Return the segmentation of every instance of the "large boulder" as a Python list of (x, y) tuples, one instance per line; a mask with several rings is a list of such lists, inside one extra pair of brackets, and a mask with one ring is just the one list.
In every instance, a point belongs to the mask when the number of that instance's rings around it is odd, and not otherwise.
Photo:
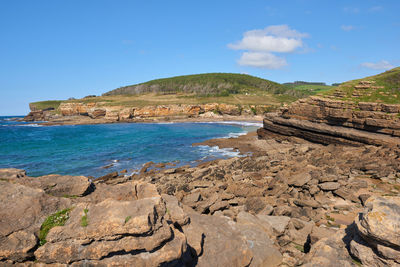
[(55, 212), (70, 207), (70, 199), (57, 198), (47, 195), (43, 190), (28, 187), (18, 184), (0, 181), (0, 261), (4, 260), (23, 261), (33, 256), (33, 249), (37, 246), (39, 241), (37, 237), (40, 227), (46, 217)]
[(235, 223), (226, 217), (218, 216), (201, 215), (194, 212), (189, 214), (190, 220), (190, 224), (183, 226), (183, 231), (186, 235), (189, 246), (190, 246), (195, 257), (198, 257), (197, 266), (210, 266), (210, 264), (217, 266), (249, 266), (253, 258), (253, 253), (249, 247), (246, 239), (239, 231), (234, 228)]
[(304, 267), (318, 267), (322, 266), (327, 267), (336, 267), (340, 266), (343, 267), (358, 266), (353, 260), (349, 254), (346, 247), (346, 232), (342, 230), (337, 232), (333, 236), (327, 237), (321, 239), (312, 246), (310, 251), (304, 259)]
[(3, 180), (10, 180), (18, 178), (21, 178), (26, 176), (26, 171), (21, 169), (9, 168), (3, 168), (5, 169), (0, 169), (0, 179)]
[(384, 197), (370, 197), (366, 202), (364, 211), (360, 215), (355, 221), (357, 228), (356, 234), (354, 239), (350, 245), (351, 253), (360, 260), (363, 264), (371, 266), (396, 266), (400, 265), (400, 197), (382, 196)]
[(187, 250), (186, 237), (163, 219), (166, 212), (165, 204), (159, 196), (132, 201), (118, 201), (109, 199), (97, 204), (80, 203), (71, 211), (69, 219), (65, 225), (52, 228), (46, 238), (47, 242), (36, 251), (35, 255), (38, 261), (46, 263), (61, 263), (65, 264), (85, 262), (95, 264), (99, 263), (138, 266), (157, 266), (179, 260)]
[(77, 176), (63, 175), (51, 174), (53, 175), (48, 175), (34, 178), (28, 177), (13, 180), (16, 182), (30, 187), (43, 189), (46, 193), (53, 196), (64, 197), (72, 197), (83, 196), (90, 192), (92, 184), (87, 177), (83, 176)]
[(253, 259), (250, 265), (254, 267), (269, 266), (278, 266), (282, 261), (282, 256), (278, 249), (274, 245), (272, 239), (274, 234), (271, 226), (266, 222), (261, 220), (255, 216), (249, 213), (245, 212), (240, 212), (237, 217), (237, 224), (233, 226), (246, 238), (248, 245), (251, 250), (253, 254)]

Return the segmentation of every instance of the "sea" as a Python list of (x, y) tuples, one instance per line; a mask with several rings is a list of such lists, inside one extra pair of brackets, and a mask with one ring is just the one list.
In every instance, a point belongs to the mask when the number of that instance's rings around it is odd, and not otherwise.
[(239, 122), (233, 121), (198, 123), (189, 122), (179, 123), (123, 123), (88, 125), (78, 125), (44, 126), (37, 123), (18, 122), (9, 117), (0, 117), (0, 168), (16, 168), (26, 170), (28, 175), (35, 177), (49, 174), (80, 175), (98, 177), (114, 171), (128, 170), (128, 175), (135, 173), (140, 170), (144, 163), (151, 161), (155, 163), (172, 163), (176, 166), (190, 165), (194, 166), (202, 162), (213, 160), (239, 156), (239, 152), (232, 149), (204, 146), (192, 146), (192, 144), (215, 138), (225, 138), (236, 137), (257, 129), (262, 126), (260, 122)]

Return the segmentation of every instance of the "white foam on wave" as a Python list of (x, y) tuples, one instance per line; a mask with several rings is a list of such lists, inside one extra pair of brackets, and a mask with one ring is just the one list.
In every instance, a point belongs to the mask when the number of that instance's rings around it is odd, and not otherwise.
[(224, 137), (221, 138), (227, 138), (225, 139), (232, 138), (238, 138), (240, 136), (245, 135), (248, 133), (246, 132), (240, 132), (236, 133), (229, 133), (228, 136)]
[(11, 125), (9, 126), (14, 126), (29, 127), (43, 127), (43, 125), (35, 124), (19, 124), (15, 125)]
[(157, 124), (163, 125), (166, 124), (175, 124), (175, 122), (156, 122), (158, 123), (154, 123)]
[(221, 156), (224, 157), (238, 157), (243, 156), (245, 155), (240, 155), (240, 152), (232, 148), (220, 148), (217, 146), (210, 146), (202, 145), (197, 147), (200, 149), (201, 154), (206, 154), (201, 159), (203, 160), (209, 158), (210, 156), (220, 158)]

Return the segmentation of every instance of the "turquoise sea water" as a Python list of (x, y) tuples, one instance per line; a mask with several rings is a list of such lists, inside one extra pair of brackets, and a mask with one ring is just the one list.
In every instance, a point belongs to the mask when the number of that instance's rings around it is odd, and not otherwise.
[[(201, 142), (209, 139), (236, 136), (260, 128), (260, 123), (239, 123), (235, 122), (209, 123), (133, 123), (63, 126), (43, 126), (33, 123), (25, 123), (10, 121), (8, 117), (0, 117), (0, 168), (17, 168), (26, 169), (29, 176), (39, 176), (53, 173), (75, 175), (89, 175), (97, 177), (113, 171), (119, 171), (126, 169), (131, 173), (138, 169), (147, 161), (160, 162), (177, 162), (177, 166), (189, 164), (194, 165), (198, 162), (237, 155), (237, 153), (229, 149), (221, 149), (205, 146), (193, 147), (192, 143)], [(109, 169), (102, 168), (108, 165), (112, 165)]]

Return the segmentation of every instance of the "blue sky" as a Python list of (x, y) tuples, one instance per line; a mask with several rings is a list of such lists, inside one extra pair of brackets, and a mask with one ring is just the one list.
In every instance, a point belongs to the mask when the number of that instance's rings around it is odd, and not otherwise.
[(216, 72), (246, 73), (279, 82), (288, 82), (298, 80), (328, 82), (341, 82), (379, 73), (400, 64), (399, 44), (400, 40), (400, 1), (345, 0), (341, 1), (308, 0), (278, 1), (237, 1), (233, 0), (203, 1), (174, 1), (70, 0), (66, 1), (56, 0), (42, 1), (0, 0), (0, 115), (23, 115), (29, 111), (28, 102), (52, 99), (78, 98), (91, 94), (98, 95), (115, 88), (157, 78), (199, 73)]

